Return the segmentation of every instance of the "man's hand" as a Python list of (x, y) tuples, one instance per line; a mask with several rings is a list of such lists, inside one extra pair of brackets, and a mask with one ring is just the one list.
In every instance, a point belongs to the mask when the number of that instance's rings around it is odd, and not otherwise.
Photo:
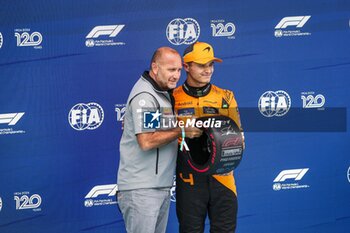
[(200, 129), (196, 127), (188, 127), (184, 128), (185, 130), (185, 137), (193, 139), (192, 138), (200, 137), (202, 135), (203, 131)]

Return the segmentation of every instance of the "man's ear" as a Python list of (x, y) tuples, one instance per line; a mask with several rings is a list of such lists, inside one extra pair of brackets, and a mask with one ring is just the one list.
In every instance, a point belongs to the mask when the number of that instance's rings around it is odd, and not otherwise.
[(158, 71), (158, 65), (154, 62), (153, 61), (151, 65), (153, 73), (156, 75), (157, 75)]
[(189, 64), (187, 63), (183, 63), (183, 67), (187, 73), (188, 71), (189, 73)]

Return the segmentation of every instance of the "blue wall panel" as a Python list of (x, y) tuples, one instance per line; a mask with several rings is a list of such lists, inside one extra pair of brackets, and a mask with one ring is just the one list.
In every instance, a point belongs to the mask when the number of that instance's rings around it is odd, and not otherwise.
[[(167, 37), (167, 25), (176, 18), (195, 20), (200, 27), (199, 37), (193, 39), (213, 44), (216, 55), (225, 61), (216, 65), (212, 81), (217, 85), (234, 91), (241, 110), (242, 123), (246, 130), (246, 149), (242, 163), (235, 172), (239, 198), (238, 233), (296, 233), (348, 233), (350, 228), (350, 157), (348, 125), (350, 59), (350, 2), (343, 0), (301, 1), (227, 1), (110, 1), (17, 1), (2, 1), (0, 9), (0, 208), (0, 233), (42, 232), (125, 232), (123, 221), (114, 196), (119, 158), (119, 142), (121, 135), (121, 119), (128, 94), (134, 83), (148, 66), (153, 51), (160, 46), (170, 46), (182, 53), (187, 44), (173, 45)], [(278, 93), (279, 89), (288, 94), (291, 101), (289, 112), (282, 116), (265, 117), (260, 111), (259, 101), (267, 91)], [(77, 104), (86, 109), (88, 118), (95, 112), (102, 121), (96, 125), (73, 124), (70, 114)], [(108, 25), (125, 25), (113, 38), (103, 34), (95, 38), (86, 38), (93, 28)], [(174, 201), (172, 202), (167, 232), (178, 232)], [(213, 28), (220, 29), (219, 23), (235, 26), (227, 28), (228, 35), (213, 36)], [(325, 99), (323, 105), (307, 108), (304, 104), (314, 100), (320, 101), (319, 94)], [(291, 24), (283, 28), (275, 28), (283, 19)], [(281, 172), (287, 173), (292, 176), (277, 180)], [(179, 84), (185, 80), (184, 71)], [(302, 98), (308, 97), (308, 101), (303, 104)], [(328, 113), (319, 119), (321, 113)]]

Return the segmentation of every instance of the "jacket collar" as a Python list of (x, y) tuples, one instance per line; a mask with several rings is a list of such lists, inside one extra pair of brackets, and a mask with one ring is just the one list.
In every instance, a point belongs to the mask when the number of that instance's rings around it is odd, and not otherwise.
[(156, 91), (165, 92), (167, 91), (162, 89), (161, 89), (157, 83), (155, 81), (149, 74), (149, 71), (144, 71), (144, 73), (142, 75), (143, 78), (151, 84)]
[(155, 90), (159, 92), (167, 93), (169, 94), (167, 98), (170, 98), (170, 100), (172, 107), (174, 113), (174, 111), (175, 100), (172, 94), (173, 90), (174, 89), (168, 90), (164, 90), (159, 87), (159, 86), (149, 74), (149, 71), (144, 71), (144, 74), (143, 72), (142, 76), (145, 80), (151, 84), (154, 89)]

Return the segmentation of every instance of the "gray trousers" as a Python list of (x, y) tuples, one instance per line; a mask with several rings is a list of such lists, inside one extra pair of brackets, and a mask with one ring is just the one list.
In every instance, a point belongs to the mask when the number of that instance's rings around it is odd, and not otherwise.
[(119, 191), (117, 195), (119, 207), (122, 213), (125, 224), (126, 229), (128, 233), (165, 233), (167, 224), (170, 204), (170, 188), (164, 188), (160, 189), (139, 189), (127, 191)]

